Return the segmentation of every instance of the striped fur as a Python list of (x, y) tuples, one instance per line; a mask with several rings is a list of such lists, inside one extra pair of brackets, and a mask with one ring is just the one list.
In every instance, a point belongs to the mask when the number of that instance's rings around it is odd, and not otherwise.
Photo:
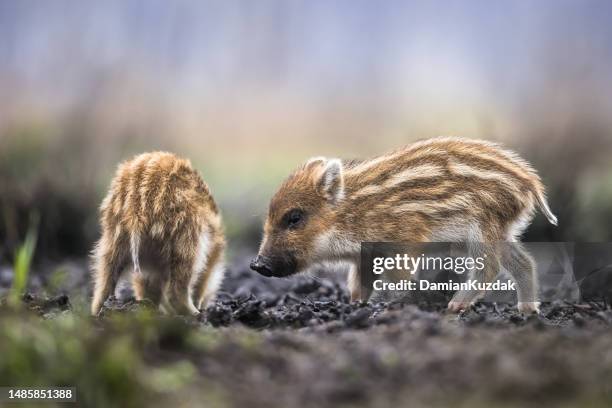
[(102, 235), (93, 252), (94, 297), (92, 304), (92, 314), (97, 314), (106, 298), (113, 293), (118, 280), (123, 270), (131, 265), (133, 269), (133, 282), (137, 299), (147, 298), (171, 312), (194, 314), (213, 297), (215, 291), (210, 288), (212, 279), (216, 289), (222, 276), (217, 265), (221, 264), (225, 244), (219, 211), (207, 186), (188, 161), (164, 152), (142, 154), (120, 165), (111, 184), (110, 189), (101, 206), (101, 223)]
[[(298, 272), (315, 262), (341, 260), (358, 263), (360, 241), (418, 242), (437, 241), (482, 241), (487, 242), (516, 241), (530, 222), (536, 209), (540, 209), (552, 224), (558, 223), (547, 204), (544, 187), (535, 170), (524, 160), (514, 153), (490, 142), (456, 138), (436, 138), (418, 142), (402, 149), (368, 160), (342, 161), (340, 166), (329, 170), (330, 163), (337, 163), (338, 159), (315, 158), (309, 161), (297, 170), (284, 182), (271, 200), (268, 217), (264, 226), (264, 238), (260, 251), (262, 257), (270, 259), (294, 256)], [(287, 213), (296, 208), (302, 210), (307, 220), (298, 228), (287, 229), (283, 224)]]

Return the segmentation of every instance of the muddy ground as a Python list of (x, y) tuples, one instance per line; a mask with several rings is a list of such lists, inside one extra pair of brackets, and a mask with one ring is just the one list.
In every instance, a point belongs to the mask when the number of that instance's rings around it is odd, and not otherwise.
[[(317, 277), (301, 276), (282, 280), (265, 278), (250, 271), (244, 262), (230, 267), (218, 300), (197, 319), (169, 318), (152, 313), (154, 321), (163, 322), (156, 327), (156, 341), (137, 340), (145, 367), (187, 364), (192, 372), (189, 381), (177, 388), (166, 390), (146, 402), (151, 406), (175, 405), (320, 407), (327, 406), (608, 406), (612, 405), (612, 309), (602, 300), (578, 304), (545, 303), (539, 316), (523, 316), (510, 304), (480, 304), (457, 316), (444, 311), (445, 298), (420, 300), (415, 303), (350, 303), (340, 276), (324, 273)], [(23, 299), (40, 321), (52, 321), (61, 316), (85, 313), (84, 305), (74, 305), (76, 299), (87, 291), (87, 280), (78, 262), (67, 268), (72, 275), (64, 285), (65, 294), (47, 297), (40, 295), (47, 282), (39, 277), (33, 290)], [(100, 337), (117, 335), (116, 317), (136, 315), (151, 308), (148, 304), (135, 302), (124, 289), (121, 299), (109, 299), (99, 319), (86, 318)], [(122, 399), (109, 399), (105, 405), (111, 406), (119, 401), (130, 401), (136, 407), (146, 396), (133, 396)], [(140, 320), (130, 321), (121, 330), (146, 331)], [(101, 397), (86, 395), (81, 400), (82, 405), (99, 406)], [(99, 339), (85, 339), (83, 345), (93, 341), (99, 349)], [(85, 394), (94, 391), (83, 384)]]

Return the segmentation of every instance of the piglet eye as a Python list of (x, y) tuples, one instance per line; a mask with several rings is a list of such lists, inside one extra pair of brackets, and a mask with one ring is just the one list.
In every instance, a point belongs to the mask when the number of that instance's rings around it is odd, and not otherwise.
[(285, 218), (287, 227), (290, 228), (294, 228), (302, 221), (304, 217), (304, 213), (302, 210), (298, 209), (295, 209), (291, 210), (287, 213)]

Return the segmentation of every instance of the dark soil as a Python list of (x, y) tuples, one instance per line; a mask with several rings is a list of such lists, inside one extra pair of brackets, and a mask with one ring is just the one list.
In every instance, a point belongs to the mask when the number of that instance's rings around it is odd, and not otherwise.
[[(236, 406), (448, 406), (610, 406), (612, 402), (612, 310), (603, 302), (587, 302), (579, 304), (547, 303), (542, 305), (540, 315), (524, 316), (511, 304), (479, 304), (458, 315), (446, 313), (444, 296), (439, 301), (423, 300), (416, 303), (350, 303), (340, 275), (327, 273), (318, 278), (303, 276), (286, 279), (265, 279), (242, 266), (231, 268), (217, 301), (197, 318), (176, 318), (192, 330), (214, 330), (222, 338), (210, 352), (186, 353), (180, 334), (147, 352), (149, 361), (169, 361), (187, 358), (194, 364), (207, 388), (206, 395), (216, 395), (208, 404), (220, 400)], [(63, 295), (46, 299), (27, 294), (23, 300), (40, 314), (49, 317), (57, 313), (71, 313), (70, 297)], [(126, 293), (127, 297), (108, 299), (101, 314), (101, 323), (111, 316), (153, 307), (146, 302), (137, 302)]]

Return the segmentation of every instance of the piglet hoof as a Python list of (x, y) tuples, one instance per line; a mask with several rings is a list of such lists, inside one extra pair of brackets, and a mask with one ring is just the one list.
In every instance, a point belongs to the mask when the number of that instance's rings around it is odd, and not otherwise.
[(539, 308), (540, 302), (519, 302), (518, 305), (518, 311), (524, 314), (539, 314), (540, 312)]
[(447, 307), (448, 311), (452, 313), (459, 313), (462, 311), (466, 310), (470, 307), (471, 303), (469, 302), (464, 302), (450, 301)]

